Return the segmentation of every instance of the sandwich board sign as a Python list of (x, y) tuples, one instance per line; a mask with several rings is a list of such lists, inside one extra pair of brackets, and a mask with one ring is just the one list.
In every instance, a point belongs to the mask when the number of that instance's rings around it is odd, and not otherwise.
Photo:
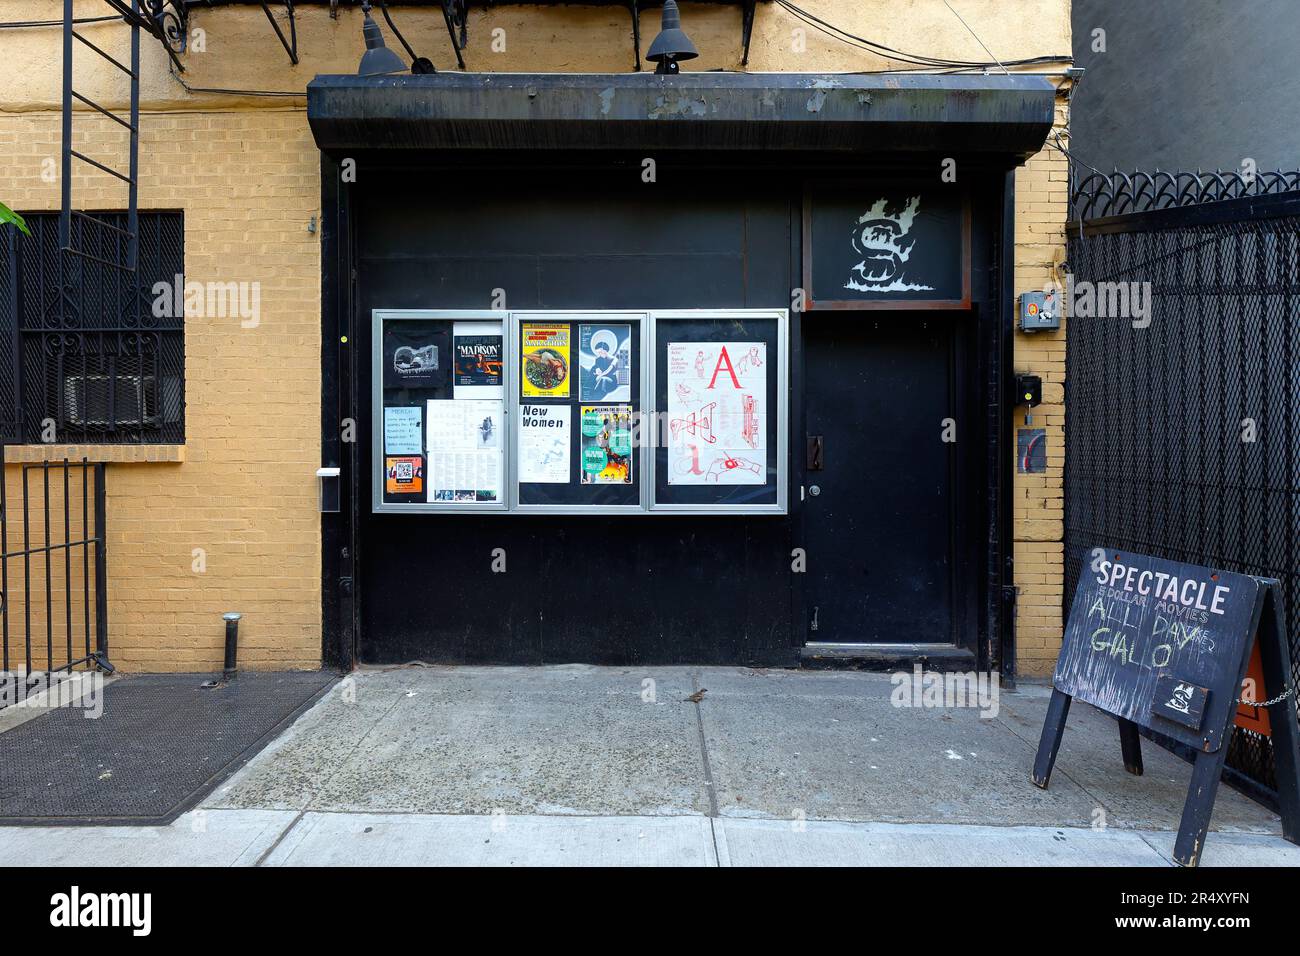
[[(1178, 741), (1195, 751), (1192, 779), (1174, 850), (1174, 861), (1187, 867), (1199, 864), (1232, 729), (1237, 722), (1247, 726), (1238, 708), (1268, 711), (1284, 839), (1300, 844), (1300, 786), (1295, 695), (1291, 691), (1289, 649), (1283, 625), (1280, 584), (1273, 580), (1140, 555), (1096, 548), (1080, 576), (1053, 679), (1054, 687), (1033, 770), (1033, 782), (1045, 790), (1059, 748), (1071, 700), (1078, 698), (1118, 718), (1124, 767), (1134, 774), (1142, 774), (1138, 728), (1144, 727)], [(1253, 679), (1243, 686), (1255, 647), (1263, 688)]]

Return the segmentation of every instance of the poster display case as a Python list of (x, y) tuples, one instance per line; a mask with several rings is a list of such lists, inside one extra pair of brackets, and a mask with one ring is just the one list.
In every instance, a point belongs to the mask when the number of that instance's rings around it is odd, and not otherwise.
[(786, 513), (788, 477), (788, 312), (747, 309), (666, 311), (374, 311), (374, 511), (499, 512), (579, 514), (724, 513)]
[(655, 352), (653, 383), (655, 409), (659, 410), (659, 439), (654, 450), (654, 482), (649, 510), (657, 512), (786, 512), (788, 444), (788, 335), (786, 313), (757, 310), (656, 312), (651, 320)]
[(507, 462), (505, 399), (505, 313), (493, 312), (376, 311), (373, 316), (373, 454), (374, 460), (373, 511), (505, 511), (508, 507), (506, 488)]
[(647, 312), (513, 312), (510, 319), (518, 371), (512, 408), (514, 416), (514, 510), (522, 512), (605, 513), (643, 512), (644, 442), (640, 433), (643, 417), (643, 336), (648, 320)]

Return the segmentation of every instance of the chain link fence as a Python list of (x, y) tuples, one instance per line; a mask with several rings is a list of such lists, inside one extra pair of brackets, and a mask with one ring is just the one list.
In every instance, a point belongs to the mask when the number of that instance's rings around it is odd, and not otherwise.
[[(1300, 679), (1300, 516), (1300, 174), (1276, 173), (1249, 180), (1218, 173), (1208, 177), (1174, 174), (1094, 176), (1074, 189), (1066, 269), (1068, 303), (1065, 496), (1066, 593), (1072, 594), (1089, 548), (1097, 545), (1280, 579), (1283, 586), (1294, 683)], [(1238, 727), (1228, 748), (1229, 777), (1267, 803), (1275, 786), (1269, 740)]]

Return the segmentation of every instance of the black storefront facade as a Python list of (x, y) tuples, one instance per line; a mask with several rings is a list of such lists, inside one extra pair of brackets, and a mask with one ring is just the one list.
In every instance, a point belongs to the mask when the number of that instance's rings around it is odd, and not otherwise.
[[(693, 73), (674, 76), (443, 74), (429, 76), (319, 77), (308, 87), (309, 120), (322, 154), (322, 467), (337, 468), (338, 511), (322, 514), (325, 660), (339, 666), (409, 662), (804, 665), (837, 660), (886, 664), (922, 657), (957, 666), (1014, 670), (1011, 510), (1014, 168), (1041, 148), (1054, 120), (1055, 88), (1043, 77)], [(622, 414), (645, 425), (628, 442)]]

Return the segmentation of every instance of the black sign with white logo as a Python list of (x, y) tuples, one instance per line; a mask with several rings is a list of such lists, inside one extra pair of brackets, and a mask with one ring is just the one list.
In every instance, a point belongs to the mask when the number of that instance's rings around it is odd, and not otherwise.
[(969, 208), (965, 196), (955, 185), (911, 184), (884, 181), (817, 189), (809, 194), (805, 207), (805, 286), (809, 309), (828, 308), (970, 307), (970, 251)]
[(1157, 679), (1156, 689), (1152, 702), (1152, 714), (1181, 724), (1195, 731), (1200, 729), (1203, 720), (1205, 706), (1208, 696), (1208, 689), (1170, 676), (1164, 676)]

